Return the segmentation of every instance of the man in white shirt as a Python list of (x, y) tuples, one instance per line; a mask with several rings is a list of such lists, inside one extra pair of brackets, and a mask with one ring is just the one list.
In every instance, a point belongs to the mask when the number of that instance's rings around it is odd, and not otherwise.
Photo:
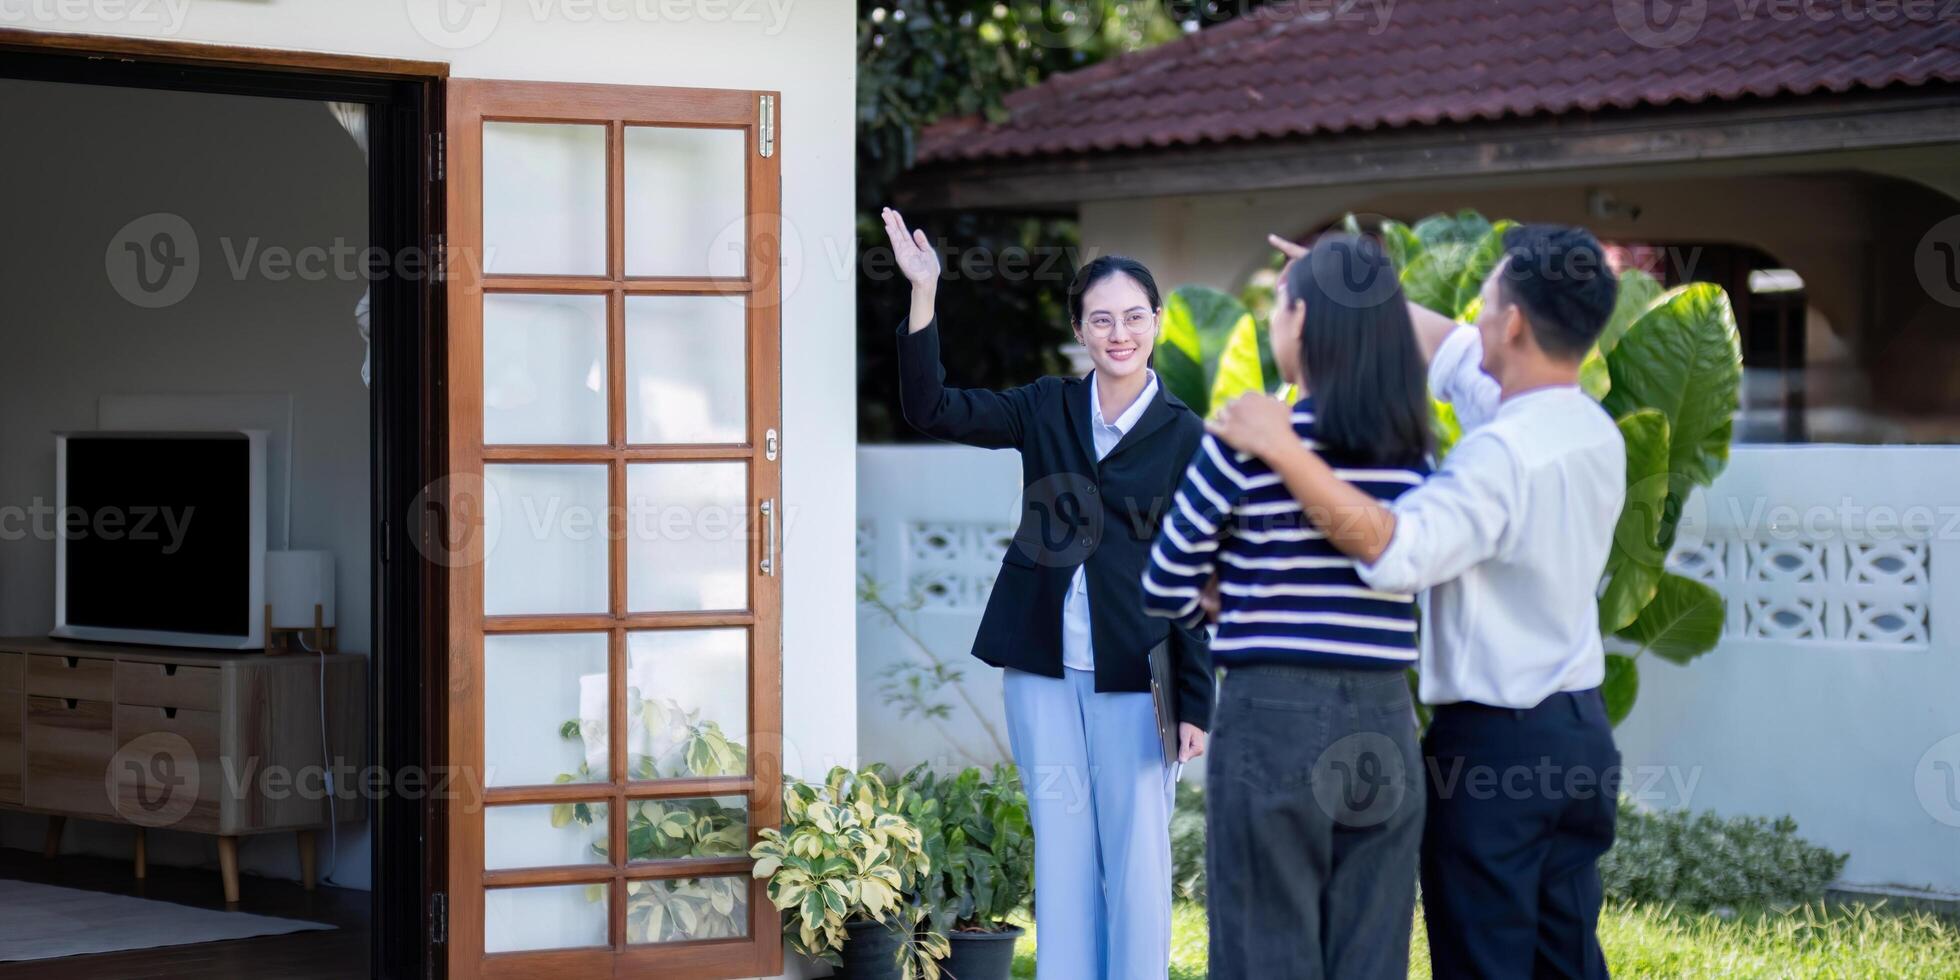
[(1210, 426), (1215, 435), (1267, 462), (1373, 588), (1398, 592), (1430, 591), (1423, 601), (1421, 698), (1436, 707), (1424, 744), (1430, 802), (1421, 858), (1424, 909), (1435, 976), (1607, 976), (1595, 929), (1602, 894), (1595, 862), (1612, 844), (1620, 761), (1600, 694), (1604, 664), (1595, 595), (1624, 497), (1625, 448), (1614, 421), (1577, 385), (1579, 366), (1613, 309), (1618, 285), (1595, 238), (1582, 229), (1529, 225), (1505, 237), (1506, 255), (1483, 285), (1481, 311), (1473, 328), (1412, 306), (1436, 398), (1453, 404), (1465, 434), (1430, 481), (1386, 506), (1344, 481), (1292, 435), (1285, 405), (1252, 396), (1229, 405)]

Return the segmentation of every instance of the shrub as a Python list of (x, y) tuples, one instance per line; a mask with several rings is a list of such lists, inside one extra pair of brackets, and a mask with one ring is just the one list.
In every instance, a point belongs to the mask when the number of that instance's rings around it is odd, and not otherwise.
[(1686, 810), (1647, 812), (1621, 800), (1616, 844), (1599, 863), (1606, 894), (1641, 903), (1668, 903), (1695, 910), (1785, 907), (1820, 900), (1827, 885), (1839, 875), (1849, 855), (1836, 854), (1796, 836), (1797, 824), (1787, 816), (1775, 820), (1748, 817), (1722, 818), (1711, 812), (1693, 813)]
[(1204, 904), (1206, 900), (1206, 841), (1205, 804), (1203, 791), (1190, 784), (1179, 782), (1176, 788), (1175, 806), (1170, 825), (1174, 895), (1178, 898)]
[[(1722, 818), (1711, 812), (1643, 811), (1624, 800), (1620, 801), (1615, 846), (1601, 859), (1599, 868), (1605, 893), (1613, 898), (1651, 905), (1670, 904), (1690, 910), (1783, 908), (1821, 901), (1827, 886), (1839, 875), (1848, 858), (1800, 838), (1792, 818)], [(1170, 827), (1174, 892), (1177, 898), (1204, 904), (1207, 895), (1205, 863), (1206, 833), (1204, 795), (1198, 787), (1180, 783)]]

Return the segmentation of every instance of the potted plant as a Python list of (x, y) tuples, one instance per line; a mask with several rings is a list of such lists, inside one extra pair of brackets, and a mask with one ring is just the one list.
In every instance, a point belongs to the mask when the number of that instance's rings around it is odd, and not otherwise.
[(855, 773), (840, 767), (832, 769), (821, 788), (793, 780), (785, 787), (783, 828), (764, 828), (750, 855), (757, 860), (753, 875), (768, 881), (767, 892), (774, 905), (788, 913), (784, 928), (795, 951), (841, 968), (839, 976), (862, 979), (937, 980), (938, 960), (946, 956), (945, 941), (919, 931), (920, 917), (904, 898), (932, 871), (920, 831), (902, 814), (911, 802), (912, 790), (902, 786), (894, 796), (875, 769)]
[(917, 790), (908, 812), (925, 835), (932, 868), (915, 895), (927, 930), (946, 939), (949, 953), (942, 971), (954, 980), (1007, 980), (1017, 941), (1025, 932), (1007, 920), (1025, 906), (1033, 886), (1033, 838), (1026, 800), (1014, 765), (996, 765), (990, 774), (971, 767), (950, 778), (939, 778), (923, 765), (906, 774), (905, 783)]

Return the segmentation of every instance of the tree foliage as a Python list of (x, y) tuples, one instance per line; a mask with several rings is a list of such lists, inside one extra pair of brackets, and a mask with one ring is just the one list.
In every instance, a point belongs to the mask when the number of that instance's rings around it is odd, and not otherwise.
[[(1185, 28), (1226, 16), (1218, 8), (1094, 0), (1066, 1), (891, 0), (859, 5), (857, 145), (857, 262), (860, 434), (863, 441), (917, 438), (900, 417), (896, 399), (894, 330), (907, 309), (910, 288), (892, 266), (877, 213), (894, 199), (894, 187), (915, 162), (921, 130), (938, 119), (967, 116), (1003, 118), (1005, 95), (1044, 78), (1177, 37)], [(939, 243), (947, 273), (940, 286), (937, 306), (948, 321), (942, 348), (952, 381), (965, 386), (1005, 387), (1067, 368), (1058, 348), (1071, 340), (1066, 313), (1067, 284), (1081, 254), (1071, 214), (1001, 211), (909, 212), (907, 219)]]

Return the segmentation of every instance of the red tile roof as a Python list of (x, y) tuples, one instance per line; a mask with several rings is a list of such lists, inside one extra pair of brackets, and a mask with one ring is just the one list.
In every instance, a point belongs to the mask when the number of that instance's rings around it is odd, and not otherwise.
[[(1598, 110), (1960, 81), (1960, 23), (1949, 0), (1273, 0), (1236, 20), (1163, 45), (1053, 78), (1007, 97), (1008, 119), (995, 125), (970, 117), (942, 121), (925, 131), (920, 162), (1016, 157), (1264, 139)], [(1648, 5), (1679, 13), (1656, 29), (1639, 17)]]

